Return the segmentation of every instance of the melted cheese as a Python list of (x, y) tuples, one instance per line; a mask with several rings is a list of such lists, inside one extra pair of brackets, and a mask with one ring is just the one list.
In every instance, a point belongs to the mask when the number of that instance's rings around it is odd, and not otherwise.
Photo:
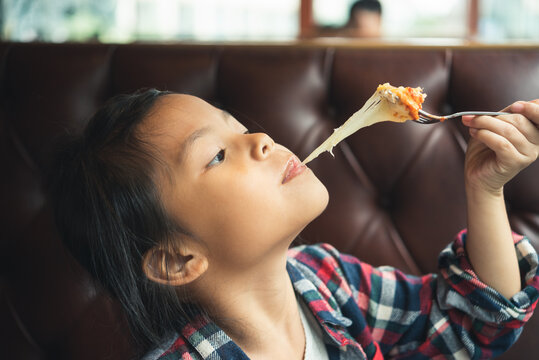
[(362, 108), (355, 113), (342, 125), (338, 128), (318, 147), (303, 161), (304, 164), (308, 163), (322, 153), (328, 151), (333, 155), (332, 150), (338, 143), (346, 138), (360, 129), (376, 123), (385, 121), (402, 122), (409, 120), (415, 120), (419, 117), (418, 112), (421, 108), (426, 95), (422, 93), (422, 88), (398, 87), (391, 86), (388, 82), (379, 86), (375, 92), (366, 102)]

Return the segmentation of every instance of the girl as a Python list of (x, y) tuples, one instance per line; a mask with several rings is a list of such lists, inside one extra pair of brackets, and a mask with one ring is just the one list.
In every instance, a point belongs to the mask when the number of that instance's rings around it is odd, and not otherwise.
[(512, 116), (463, 118), (472, 136), (466, 157), (466, 185), (468, 204), (468, 232), (463, 232), (440, 255), (440, 275), (407, 276), (393, 268), (373, 268), (324, 244), (289, 249), (290, 244), (306, 225), (325, 209), (329, 196), (322, 182), (289, 151), (265, 134), (251, 133), (229, 114), (193, 96), (151, 90), (114, 98), (97, 112), (82, 135), (70, 143), (57, 157), (52, 191), (57, 222), (64, 241), (79, 261), (123, 304), (135, 338), (148, 359), (364, 359), (491, 358), (505, 351), (517, 338), (537, 303), (539, 284), (537, 255), (526, 239), (510, 232), (502, 192), (504, 184), (539, 156), (539, 101), (514, 103), (508, 110)]

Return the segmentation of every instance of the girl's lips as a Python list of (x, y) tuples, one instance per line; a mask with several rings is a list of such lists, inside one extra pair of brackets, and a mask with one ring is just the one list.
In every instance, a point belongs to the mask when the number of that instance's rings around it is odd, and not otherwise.
[(294, 155), (292, 155), (288, 161), (285, 169), (284, 172), (282, 183), (284, 184), (303, 172), (303, 171), (307, 169), (306, 165), (302, 164), (300, 160)]

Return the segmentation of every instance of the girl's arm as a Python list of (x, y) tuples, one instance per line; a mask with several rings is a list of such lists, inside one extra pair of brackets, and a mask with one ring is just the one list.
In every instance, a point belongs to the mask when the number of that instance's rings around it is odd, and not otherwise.
[(503, 186), (519, 172), (537, 159), (539, 152), (539, 99), (531, 102), (518, 102), (507, 108), (515, 114), (494, 118), (485, 116), (463, 117), (463, 123), (469, 127), (471, 138), (466, 155), (466, 184), (468, 219), (468, 235), (466, 241), (467, 254), (477, 276), (484, 282), (509, 299), (520, 290), (521, 282), (518, 264), (504, 201)]
[(493, 288), (509, 299), (521, 289), (521, 279), (513, 240), (504, 202), (503, 193), (493, 194), (467, 188), (468, 230), (466, 242), (466, 251), (470, 262), (479, 279)]

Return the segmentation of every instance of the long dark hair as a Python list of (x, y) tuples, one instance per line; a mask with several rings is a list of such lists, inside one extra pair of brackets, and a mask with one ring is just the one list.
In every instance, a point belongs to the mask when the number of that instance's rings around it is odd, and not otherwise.
[(111, 99), (92, 117), (83, 133), (67, 142), (58, 153), (53, 164), (50, 180), (52, 200), (57, 226), (64, 243), (80, 263), (114, 296), (120, 301), (125, 310), (132, 334), (140, 351), (145, 351), (156, 345), (172, 332), (178, 329), (179, 323), (188, 319), (197, 309), (180, 299), (172, 287), (158, 284), (147, 279), (142, 270), (142, 257), (149, 249), (165, 241), (172, 243), (182, 229), (169, 218), (163, 206), (153, 175), (160, 163), (159, 156), (137, 128), (160, 97), (169, 93), (151, 89), (128, 95), (120, 95)]

